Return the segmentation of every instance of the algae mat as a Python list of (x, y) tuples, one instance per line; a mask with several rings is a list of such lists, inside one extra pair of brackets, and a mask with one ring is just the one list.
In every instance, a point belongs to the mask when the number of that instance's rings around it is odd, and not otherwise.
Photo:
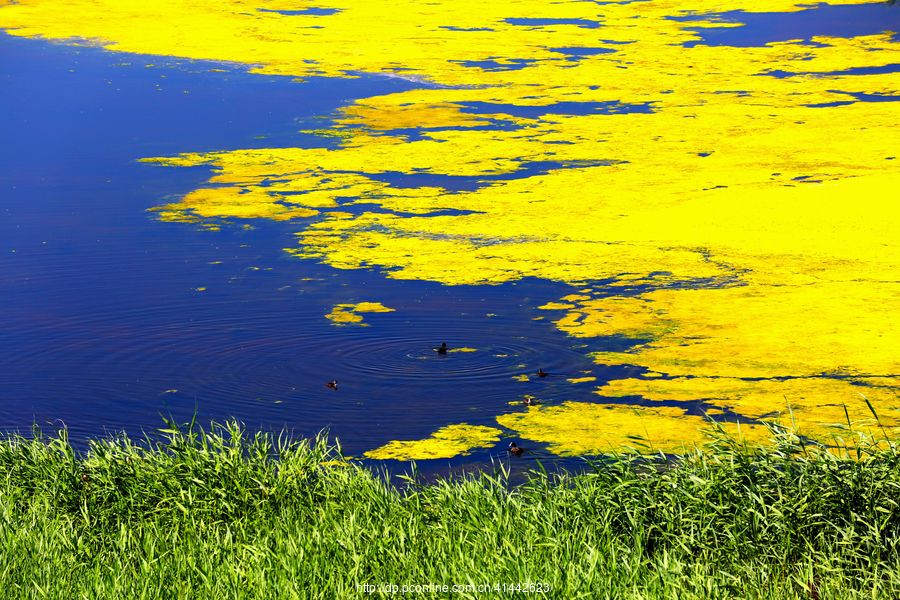
[[(255, 72), (303, 78), (378, 74), (415, 80), (417, 89), (359, 100), (343, 108), (327, 128), (314, 133), (338, 140), (331, 148), (270, 148), (146, 158), (165, 166), (211, 165), (215, 175), (205, 186), (154, 210), (159, 219), (217, 228), (255, 219), (289, 220), (296, 225), (297, 244), (285, 251), (342, 269), (377, 268), (395, 279), (490, 285), (532, 276), (568, 283), (581, 290), (542, 307), (560, 329), (575, 337), (625, 336), (635, 342), (624, 351), (596, 353), (598, 364), (639, 366), (641, 375), (598, 386), (596, 404), (576, 402), (498, 414), (498, 424), (561, 454), (596, 453), (641, 437), (663, 450), (695, 443), (708, 422), (677, 407), (697, 400), (748, 419), (747, 431), (768, 420), (791, 422), (805, 435), (824, 442), (848, 434), (841, 424), (872, 425), (863, 396), (872, 402), (886, 428), (900, 426), (900, 213), (895, 196), (899, 181), (900, 8), (862, 1), (816, 6), (777, 0), (750, 2), (464, 2), (215, 2), (25, 1), (0, 4), (0, 26), (12, 35), (103, 45), (108, 50), (243, 63)], [(879, 10), (878, 26), (856, 30), (825, 26), (760, 37), (751, 45), (737, 35), (764, 19), (828, 24), (827, 15)], [(436, 439), (449, 440), (455, 430), (481, 447), (495, 435), (461, 425), (440, 429)], [(331, 316), (336, 322), (359, 322), (361, 309), (340, 305)], [(466, 450), (458, 441), (436, 444), (450, 455)], [(390, 445), (392, 458), (416, 443)], [(619, 405), (637, 398), (642, 402), (625, 410)]]

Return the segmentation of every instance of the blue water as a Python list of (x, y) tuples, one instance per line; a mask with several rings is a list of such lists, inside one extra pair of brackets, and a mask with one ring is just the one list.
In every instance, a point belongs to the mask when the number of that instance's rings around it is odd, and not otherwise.
[(809, 8), (796, 12), (778, 13), (731, 11), (710, 15), (701, 13), (673, 18), (682, 21), (716, 19), (726, 23), (741, 23), (741, 27), (702, 27), (694, 30), (702, 39), (685, 43), (686, 48), (698, 45), (749, 47), (791, 40), (808, 40), (817, 36), (840, 37), (852, 37), (878, 34), (884, 32), (900, 33), (900, 7), (890, 5), (886, 2), (876, 2), (869, 4), (856, 5), (824, 4), (811, 4)]
[(341, 11), (340, 9), (319, 7), (309, 7), (309, 8), (294, 10), (282, 10), (259, 8), (255, 9), (259, 12), (263, 12), (274, 13), (287, 16), (326, 16), (335, 14)]
[[(483, 60), (469, 60), (451, 61), (466, 67), (480, 69), (486, 71), (514, 71), (524, 69), (538, 62), (538, 59), (530, 59), (499, 57), (493, 57)], [(567, 62), (577, 63), (591, 56), (615, 53), (616, 49), (601, 47), (560, 47), (556, 48), (546, 48), (552, 52), (564, 55)], [(448, 27), (442, 28), (455, 31), (492, 31), (485, 28), (463, 29)], [(544, 24), (553, 24), (552, 20), (543, 19), (531, 20), (520, 20), (515, 21), (539, 21)], [(577, 24), (572, 21), (561, 20), (556, 23), (569, 24)], [(525, 23), (518, 22), (513, 25), (522, 25)], [(621, 44), (621, 42), (610, 42), (605, 43)]]
[(552, 27), (562, 25), (571, 25), (583, 28), (593, 29), (602, 26), (599, 22), (590, 20), (573, 18), (569, 19), (565, 18), (508, 18), (504, 20), (511, 25), (529, 27), (543, 27), (548, 26)]
[(765, 75), (773, 76), (782, 78), (807, 75), (822, 76), (866, 75), (891, 73), (900, 72), (900, 64), (895, 63), (880, 66), (862, 67), (855, 67), (843, 70), (836, 71), (816, 72), (811, 71), (799, 72), (795, 72), (780, 70), (767, 71)]
[[(27, 432), (34, 423), (48, 430), (64, 424), (77, 444), (105, 432), (151, 433), (167, 414), (185, 422), (195, 415), (201, 423), (235, 417), (251, 426), (310, 435), (327, 428), (353, 456), (395, 439), (417, 439), (451, 422), (493, 425), (496, 415), (512, 410), (507, 403), (528, 393), (547, 400), (592, 399), (592, 384), (571, 385), (564, 379), (591, 373), (604, 380), (630, 371), (595, 366), (587, 352), (605, 347), (601, 341), (588, 345), (561, 334), (535, 307), (573, 291), (562, 285), (532, 279), (498, 286), (457, 286), (389, 280), (380, 271), (341, 271), (284, 254), (301, 225), (260, 220), (249, 230), (200, 231), (193, 225), (158, 222), (147, 209), (192, 190), (210, 177), (207, 168), (176, 169), (136, 162), (140, 158), (181, 152), (279, 146), (326, 146), (334, 142), (297, 131), (326, 124), (337, 108), (356, 97), (409, 89), (415, 84), (397, 78), (319, 79), (298, 83), (289, 78), (252, 75), (234, 66), (113, 54), (93, 47), (70, 47), (2, 35), (0, 41), (1, 118), (0, 185), (3, 195), (0, 231), (0, 430)], [(398, 312), (365, 316), (369, 328), (336, 327), (323, 317), (336, 303), (380, 300)], [(509, 438), (494, 448), (437, 464), (436, 470), (505, 460)], [(442, 341), (479, 351), (439, 357), (430, 348)], [(554, 375), (524, 384), (511, 377), (535, 372), (540, 366)], [(534, 459), (551, 460), (538, 444), (528, 443)], [(333, 377), (340, 381), (336, 393), (323, 385)], [(556, 166), (542, 163), (523, 168), (542, 170)], [(622, 346), (623, 340), (609, 340), (608, 348)]]
[(463, 66), (473, 68), (478, 68), (485, 71), (509, 71), (520, 70), (536, 62), (536, 59), (507, 59), (503, 61), (499, 61), (495, 59), (488, 59), (479, 61), (471, 60), (454, 61)]
[(602, 47), (560, 47), (556, 48), (549, 48), (550, 51), (565, 55), (568, 62), (579, 62), (589, 57), (604, 54), (609, 54), (617, 52), (615, 49)]
[[(269, 147), (330, 147), (338, 141), (300, 132), (327, 127), (341, 106), (357, 99), (425, 86), (396, 77), (316, 78), (299, 83), (287, 77), (253, 75), (235, 65), (108, 53), (98, 48), (66, 46), (0, 35), (0, 315), (0, 431), (28, 431), (33, 423), (49, 429), (65, 424), (76, 444), (107, 431), (152, 432), (167, 414), (181, 421), (238, 418), (250, 427), (312, 435), (326, 428), (354, 456), (395, 439), (418, 439), (449, 423), (496, 426), (495, 416), (515, 409), (508, 404), (528, 393), (550, 404), (567, 400), (598, 401), (592, 390), (602, 381), (638, 374), (636, 368), (596, 366), (591, 351), (626, 349), (636, 341), (617, 338), (582, 340), (566, 337), (550, 321), (559, 315), (534, 308), (575, 290), (560, 284), (532, 279), (496, 286), (455, 286), (389, 279), (380, 270), (339, 270), (285, 254), (304, 222), (251, 221), (252, 229), (225, 226), (221, 231), (201, 231), (195, 225), (158, 222), (148, 210), (204, 185), (210, 174), (206, 168), (170, 168), (137, 162), (139, 158), (187, 152)], [(723, 13), (720, 18), (747, 23), (743, 28), (699, 30), (705, 43), (749, 46), (790, 39), (897, 31), (900, 8), (877, 4), (853, 7), (821, 6), (790, 14)], [(461, 110), (484, 117), (483, 129), (511, 130), (528, 126), (505, 119), (653, 111), (651, 103), (571, 102), (530, 106), (468, 101)], [(572, 163), (524, 160), (517, 171), (472, 177), (387, 173), (377, 176), (395, 186), (437, 185), (456, 192), (561, 168), (602, 168), (610, 162)], [(538, 444), (507, 437), (494, 448), (419, 466), (433, 472), (482, 466), (508, 458), (503, 448), (513, 439), (531, 450), (519, 468), (541, 461), (574, 464), (551, 456)], [(379, 300), (397, 312), (364, 315), (369, 327), (336, 327), (323, 317), (335, 304)], [(514, 25), (601, 27), (589, 20), (509, 19)], [(610, 49), (559, 47), (560, 60), (577, 61)], [(499, 56), (472, 68), (527, 68), (527, 62)], [(431, 348), (442, 341), (479, 351), (438, 357)], [(415, 141), (447, 128), (390, 131)], [(523, 383), (512, 377), (542, 368), (553, 375)], [(848, 92), (847, 102), (896, 100)], [(335, 9), (321, 7), (279, 13), (326, 15)], [(566, 377), (597, 376), (597, 383), (569, 384)], [(846, 75), (888, 72), (867, 67), (846, 71)], [(332, 378), (340, 380), (337, 392), (323, 385)], [(353, 205), (352, 210), (374, 210), (372, 205)], [(592, 288), (603, 294), (603, 282), (593, 282)]]
[(416, 173), (412, 174), (396, 172), (374, 173), (367, 174), (370, 178), (389, 183), (394, 187), (401, 188), (440, 187), (450, 191), (473, 191), (492, 184), (492, 182), (520, 179), (546, 174), (554, 170), (578, 167), (588, 167), (607, 166), (618, 163), (612, 160), (599, 161), (523, 161), (517, 170), (507, 173), (500, 173), (493, 175), (465, 176), (455, 175), (444, 175), (429, 173)]

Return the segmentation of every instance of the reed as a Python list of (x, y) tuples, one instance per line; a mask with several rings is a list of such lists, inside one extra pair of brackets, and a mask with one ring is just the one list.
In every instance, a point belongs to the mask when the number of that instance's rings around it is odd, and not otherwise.
[[(389, 592), (366, 593), (363, 584), (546, 584), (550, 598), (899, 598), (900, 456), (894, 445), (861, 439), (839, 453), (805, 445), (789, 432), (775, 431), (771, 447), (753, 449), (722, 436), (711, 445), (678, 458), (623, 455), (586, 463), (585, 472), (550, 475), (537, 470), (523, 485), (511, 486), (504, 470), (420, 484), (412, 475), (401, 486), (391, 485), (382, 475), (344, 459), (339, 448), (322, 436), (307, 441), (246, 431), (235, 422), (208, 428), (167, 426), (158, 437), (133, 440), (123, 436), (94, 440), (83, 454), (75, 452), (64, 430), (51, 435), (9, 436), (0, 443), (0, 596), (14, 598), (327, 598), (390, 596)], [(469, 593), (453, 597), (524, 597), (542, 594)]]

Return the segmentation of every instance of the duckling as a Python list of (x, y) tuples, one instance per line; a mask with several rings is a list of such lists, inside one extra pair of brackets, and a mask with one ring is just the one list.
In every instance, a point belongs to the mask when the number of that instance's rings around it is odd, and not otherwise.
[(537, 375), (542, 378), (547, 376), (550, 374), (546, 372), (541, 368), (539, 368)]
[(523, 454), (524, 450), (523, 448), (518, 446), (515, 442), (510, 442), (507, 450), (511, 455), (519, 456)]
[(325, 384), (329, 389), (336, 390), (338, 386), (338, 383), (336, 379), (333, 379)]
[(438, 354), (445, 355), (447, 354), (449, 348), (448, 347), (446, 343), (447, 342), (442, 342), (441, 346), (437, 348), (435, 348), (435, 350)]

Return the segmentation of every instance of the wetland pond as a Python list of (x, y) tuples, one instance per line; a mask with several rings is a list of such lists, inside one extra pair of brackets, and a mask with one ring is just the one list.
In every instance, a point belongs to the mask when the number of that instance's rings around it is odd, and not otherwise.
[[(153, 8), (95, 0), (0, 2), (0, 311), (0, 431), (66, 426), (75, 443), (111, 432), (153, 432), (166, 414), (181, 422), (238, 419), (250, 427), (309, 436), (327, 428), (348, 454), (380, 467), (440, 472), (508, 462), (522, 470), (541, 462), (576, 467), (584, 457), (632, 447), (673, 452), (705, 442), (711, 421), (751, 443), (765, 443), (770, 422), (793, 426), (809, 440), (828, 444), (874, 428), (869, 400), (889, 432), (900, 426), (900, 217), (896, 194), (900, 180), (900, 8), (880, 2), (601, 2), (394, 3), (202, 2)], [(509, 441), (528, 449), (521, 458), (507, 455)]]

